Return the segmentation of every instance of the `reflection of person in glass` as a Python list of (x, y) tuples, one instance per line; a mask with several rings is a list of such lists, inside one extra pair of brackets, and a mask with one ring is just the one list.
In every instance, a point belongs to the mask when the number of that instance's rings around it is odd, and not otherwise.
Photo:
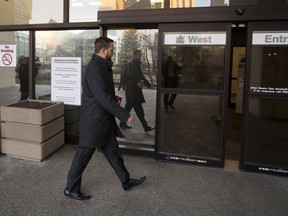
[[(211, 119), (215, 122), (215, 124), (219, 126), (220, 124), (221, 126), (222, 118), (222, 113), (223, 107), (222, 109), (223, 103), (223, 97), (221, 96), (219, 96), (218, 105), (218, 110), (217, 114), (212, 115)], [(219, 75), (218, 79), (218, 83), (217, 88), (219, 90), (223, 90), (224, 88), (224, 79), (223, 75)]]
[[(162, 73), (164, 81), (164, 87), (167, 88), (177, 88), (178, 84), (179, 76), (179, 72), (181, 69), (181, 67), (173, 60), (172, 56), (168, 56), (167, 60), (164, 64), (163, 67), (163, 71)], [(175, 94), (171, 94), (165, 93), (164, 96), (164, 108), (167, 113), (168, 111), (168, 105), (172, 110), (176, 110), (175, 109), (173, 105), (174, 101), (175, 100), (177, 95)]]
[(29, 96), (29, 64), (28, 57), (24, 56), (20, 56), (18, 59), (18, 63), (16, 69), (16, 71), (18, 74), (20, 82), (20, 89), (19, 91), (21, 92), (20, 101), (22, 100), (26, 100)]
[[(16, 69), (16, 71), (19, 77), (20, 83), (20, 89), (19, 91), (21, 92), (20, 101), (28, 99), (29, 95), (29, 57), (24, 56), (20, 56), (18, 59), (18, 63)], [(40, 65), (40, 63), (38, 57), (36, 57), (35, 64), (35, 70), (34, 68), (35, 77), (37, 76)]]
[(124, 60), (121, 66), (120, 77), (120, 81), (118, 89), (118, 91), (121, 90), (121, 86), (122, 87), (124, 91), (125, 89), (125, 83), (126, 85), (125, 81), (126, 69), (127, 71), (126, 67), (127, 69), (127, 62), (128, 61)]
[[(136, 49), (133, 53), (133, 57), (132, 61), (127, 64), (127, 69), (125, 78), (126, 84), (126, 88), (125, 92), (126, 100), (125, 108), (129, 113), (133, 107), (143, 127), (145, 132), (149, 132), (155, 128), (150, 127), (146, 121), (145, 119), (144, 112), (142, 105), (145, 101), (144, 96), (142, 90), (143, 85), (147, 86), (150, 89), (151, 85), (149, 81), (145, 78), (143, 74), (140, 66), (141, 64), (141, 51)], [(132, 127), (128, 126), (125, 122), (120, 122), (120, 127), (124, 129), (130, 128)]]

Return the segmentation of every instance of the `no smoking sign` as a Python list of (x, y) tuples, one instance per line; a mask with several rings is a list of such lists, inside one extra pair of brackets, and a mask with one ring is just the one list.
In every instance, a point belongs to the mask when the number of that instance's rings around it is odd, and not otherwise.
[(0, 45), (0, 66), (9, 67), (16, 67), (17, 60), (16, 59), (16, 45)]
[(11, 64), (13, 60), (12, 56), (8, 53), (6, 54), (4, 54), (2, 58), (2, 60), (3, 64), (7, 66), (11, 65)]

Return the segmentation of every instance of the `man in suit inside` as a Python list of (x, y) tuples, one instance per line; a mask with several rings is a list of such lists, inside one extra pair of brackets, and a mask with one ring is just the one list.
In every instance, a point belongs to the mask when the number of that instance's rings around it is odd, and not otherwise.
[(135, 118), (130, 113), (120, 106), (115, 99), (115, 92), (113, 80), (112, 67), (113, 64), (111, 60), (113, 53), (113, 40), (105, 37), (100, 37), (95, 40), (95, 52), (93, 55), (91, 60), (87, 66), (86, 72), (84, 76), (82, 85), (83, 89), (82, 100), (82, 105), (80, 117), (79, 145), (70, 168), (67, 179), (67, 186), (64, 191), (64, 195), (77, 200), (86, 200), (92, 197), (81, 192), (81, 187), (82, 175), (86, 167), (93, 155), (97, 147), (99, 147), (111, 165), (122, 184), (123, 189), (127, 190), (134, 186), (138, 185), (144, 182), (146, 178), (145, 176), (138, 180), (129, 178), (131, 177), (125, 166), (116, 137), (117, 136), (124, 137), (117, 125), (115, 120), (115, 116), (122, 121), (133, 125)]
[[(125, 77), (126, 83), (126, 87), (125, 91), (126, 101), (125, 108), (129, 113), (133, 107), (143, 127), (145, 132), (147, 132), (151, 131), (155, 129), (155, 127), (150, 127), (145, 119), (145, 116), (143, 108), (142, 103), (145, 103), (145, 100), (142, 89), (144, 85), (150, 88), (151, 86), (150, 82), (146, 79), (142, 72), (141, 67), (141, 58), (142, 52), (139, 50), (134, 50), (133, 55), (133, 57), (132, 61), (127, 64), (127, 69)], [(125, 121), (121, 121), (119, 126), (123, 129), (127, 129), (131, 128), (131, 127), (127, 125)]]

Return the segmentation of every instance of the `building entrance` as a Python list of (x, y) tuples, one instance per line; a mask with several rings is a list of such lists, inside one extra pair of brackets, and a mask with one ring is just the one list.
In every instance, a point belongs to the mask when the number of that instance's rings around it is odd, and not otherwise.
[(288, 78), (287, 74), (288, 64), (288, 57), (287, 53), (288, 45), (288, 33), (287, 22), (273, 22), (269, 23), (250, 23), (248, 27), (248, 31), (246, 71), (244, 90), (243, 123), (243, 132), (241, 150), (240, 168), (246, 170), (283, 175), (288, 175), (288, 137), (287, 133), (288, 127), (288, 93), (287, 89), (288, 85)]
[(227, 134), (225, 150), (225, 168), (230, 166), (231, 162), (233, 165), (233, 169), (239, 169), (240, 152), (241, 144), (242, 118), (243, 120), (243, 101), (244, 85), (245, 77), (246, 55), (247, 31), (247, 23), (243, 23), (239, 24), (235, 23), (232, 23), (231, 42), (230, 74), (229, 77), (229, 88), (227, 120)]
[(159, 122), (156, 153), (159, 159), (213, 166), (223, 167), (225, 158), (225, 150), (227, 119), (227, 108), (229, 92), (229, 84), (231, 24), (226, 23), (208, 25), (192, 24), (164, 25), (159, 25), (159, 39), (161, 46), (159, 49), (159, 58), (161, 61), (159, 69), (158, 80), (162, 82), (158, 85), (158, 116)]

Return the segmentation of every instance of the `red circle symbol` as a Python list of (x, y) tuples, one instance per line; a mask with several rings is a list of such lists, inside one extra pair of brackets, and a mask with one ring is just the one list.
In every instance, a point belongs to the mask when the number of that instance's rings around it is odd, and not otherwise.
[(7, 53), (2, 56), (2, 60), (3, 64), (7, 66), (11, 64), (12, 62), (12, 56), (8, 53)]

